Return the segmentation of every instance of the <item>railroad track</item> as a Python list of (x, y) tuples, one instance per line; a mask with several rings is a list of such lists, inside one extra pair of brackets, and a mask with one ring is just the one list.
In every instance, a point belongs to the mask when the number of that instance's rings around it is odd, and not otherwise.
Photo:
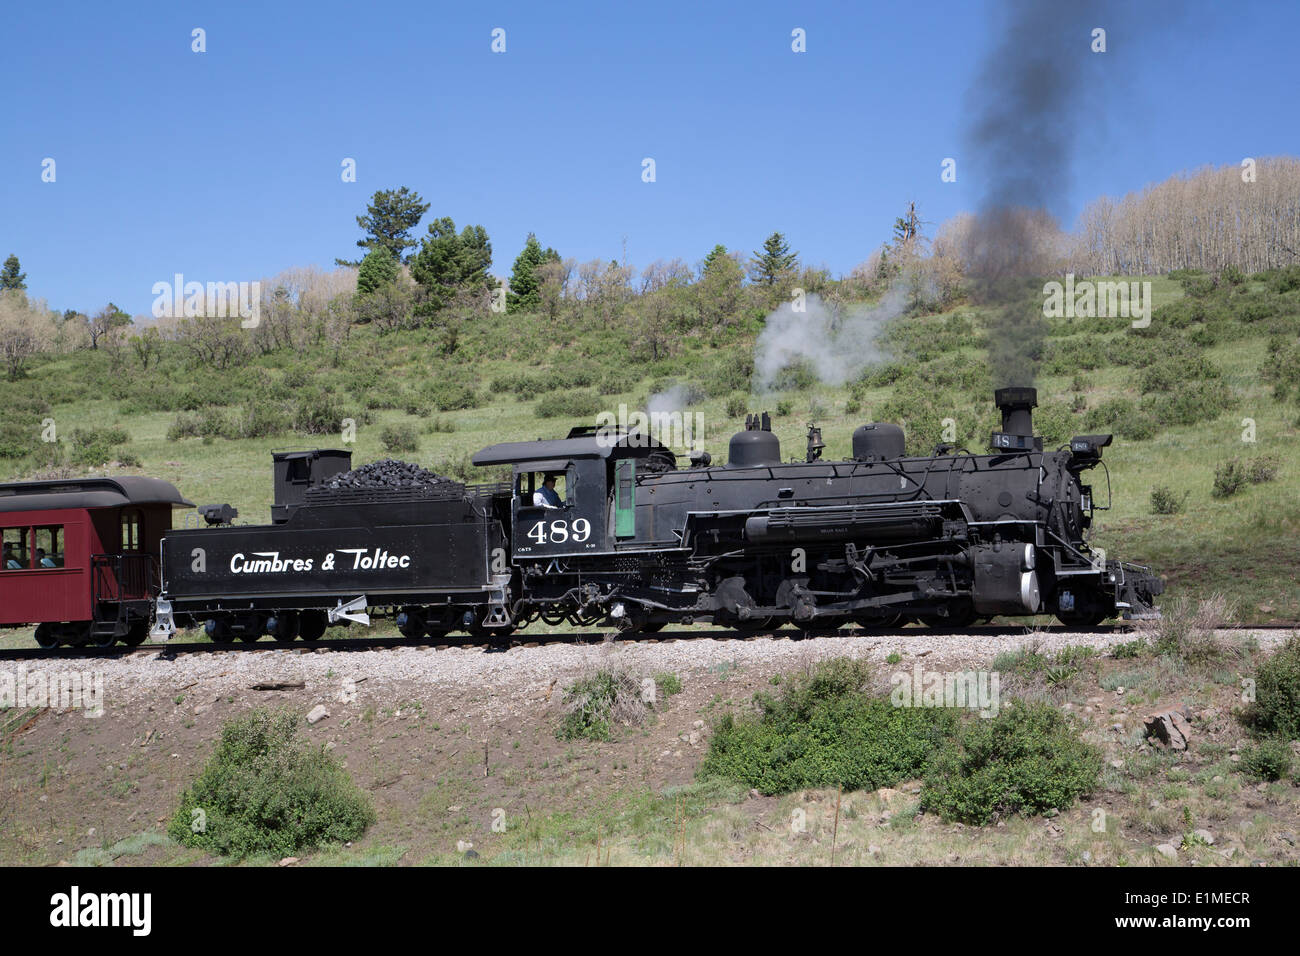
[[(188, 654), (289, 652), (296, 653), (375, 651), (403, 648), (434, 650), (461, 648), (502, 651), (515, 647), (535, 647), (551, 644), (598, 644), (608, 640), (618, 642), (661, 643), (705, 638), (742, 641), (781, 639), (799, 640), (822, 637), (881, 638), (929, 635), (938, 636), (1022, 636), (1064, 634), (1125, 634), (1135, 629), (1133, 624), (1124, 623), (1083, 628), (1063, 626), (988, 625), (954, 629), (903, 627), (868, 631), (854, 628), (814, 631), (786, 628), (749, 632), (684, 630), (652, 632), (583, 631), (542, 634), (513, 634), (495, 641), (474, 637), (438, 643), (395, 636), (290, 641), (260, 640), (253, 642), (210, 643), (206, 642), (146, 643), (133, 647), (118, 645), (111, 648), (61, 647), (47, 650), (36, 647), (0, 649), (0, 661), (145, 658), (169, 659)], [(1218, 630), (1267, 631), (1300, 630), (1300, 624), (1230, 625)]]

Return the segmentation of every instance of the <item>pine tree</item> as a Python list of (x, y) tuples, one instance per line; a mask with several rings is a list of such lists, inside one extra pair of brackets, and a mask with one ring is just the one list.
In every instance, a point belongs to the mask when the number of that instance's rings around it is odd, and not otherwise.
[(507, 298), (507, 312), (513, 313), (535, 309), (540, 305), (540, 279), (537, 273), (538, 267), (547, 262), (559, 261), (560, 255), (552, 248), (543, 249), (534, 234), (529, 232), (524, 248), (514, 262)]
[[(396, 190), (381, 190), (374, 193), (368, 207), (367, 215), (356, 217), (357, 224), (366, 232), (366, 237), (356, 242), (357, 246), (369, 250), (379, 247), (386, 248), (397, 261), (408, 261), (403, 258), (406, 249), (418, 243), (410, 237), (410, 232), (419, 222), (429, 208), (429, 204), (422, 202), (419, 194), (402, 187)], [(360, 262), (336, 259), (336, 264), (346, 266), (359, 266)]]
[(489, 289), (492, 283), (488, 273), (492, 260), (491, 244), (486, 230), (481, 225), (467, 226), (458, 234), (453, 220), (449, 217), (442, 217), (429, 224), (427, 237), (422, 241), (420, 250), (411, 261), (411, 275), (424, 291), (426, 311), (437, 312), (460, 291), (479, 291)]
[(775, 232), (765, 241), (762, 252), (755, 251), (751, 260), (750, 277), (755, 283), (771, 287), (789, 278), (796, 270), (798, 254), (790, 251), (788, 243), (781, 232)]
[(0, 291), (23, 290), (27, 288), (25, 282), (26, 274), (21, 272), (19, 258), (14, 254), (10, 254), (6, 259), (0, 272)]
[(360, 263), (357, 279), (357, 292), (361, 295), (368, 295), (391, 282), (398, 276), (400, 265), (386, 247), (376, 247), (368, 252)]
[(729, 254), (725, 246), (721, 244), (717, 244), (708, 254), (704, 260), (701, 272), (702, 277), (715, 273), (722, 260), (730, 258)]
[(719, 244), (705, 257), (701, 271), (701, 280), (696, 288), (700, 312), (707, 324), (719, 325), (731, 320), (739, 307), (744, 271), (734, 256), (729, 253), (725, 246)]

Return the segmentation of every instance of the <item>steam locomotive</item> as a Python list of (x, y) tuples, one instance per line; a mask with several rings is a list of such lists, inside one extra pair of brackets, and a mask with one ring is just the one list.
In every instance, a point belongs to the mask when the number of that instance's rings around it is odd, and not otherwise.
[[(1099, 466), (1110, 435), (1081, 435), (1052, 452), (1033, 433), (1034, 388), (1003, 388), (994, 396), (1003, 418), (986, 455), (940, 445), (930, 457), (907, 457), (903, 429), (891, 424), (864, 424), (853, 434), (851, 458), (827, 460), (818, 429), (811, 427), (804, 460), (785, 462), (767, 415), (748, 416), (745, 429), (732, 437), (725, 465), (694, 452), (685, 463), (646, 431), (577, 427), (561, 440), (493, 444), (473, 456), (475, 466), (511, 468), (512, 481), (477, 485), (452, 482), (391, 488), (335, 488), (329, 478), (350, 469), (349, 452), (325, 450), (274, 455), (275, 503), (269, 525), (234, 525), (228, 505), (201, 508), (211, 527), (170, 529), (170, 511), (190, 504), (147, 478), (150, 501), (116, 504), (142, 522), (135, 539), (158, 568), (148, 588), (112, 586), (109, 577), (134, 551), (110, 534), (116, 519), (102, 517), (99, 544), (118, 543), (120, 553), (86, 556), (95, 593), (75, 611), (80, 620), (34, 616), (30, 604), (10, 607), (5, 585), (50, 572), (31, 567), (0, 574), (0, 624), (41, 621), (40, 644), (139, 642), (148, 615), (155, 639), (167, 639), (181, 626), (203, 626), (213, 639), (318, 638), (329, 628), (391, 614), (404, 636), (440, 638), (457, 631), (500, 638), (535, 621), (651, 632), (671, 623), (714, 622), (742, 631), (762, 631), (789, 623), (804, 629), (893, 628), (908, 622), (959, 629), (982, 619), (1052, 614), (1071, 627), (1154, 616), (1162, 582), (1149, 569), (1108, 558), (1085, 542), (1096, 504), (1084, 474)], [(29, 484), (0, 487), (0, 508), (49, 493)], [(536, 493), (549, 475), (563, 482), (558, 507), (546, 506)]]

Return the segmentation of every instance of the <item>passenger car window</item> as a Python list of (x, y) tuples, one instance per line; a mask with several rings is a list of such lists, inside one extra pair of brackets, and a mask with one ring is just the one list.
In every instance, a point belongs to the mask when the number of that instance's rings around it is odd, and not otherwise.
[(2, 539), (2, 550), (0, 550), (0, 570), (19, 570), (31, 568), (30, 535), (31, 528), (23, 528), (7, 528), (0, 531), (0, 539)]
[(35, 568), (59, 568), (64, 566), (63, 539), (63, 526), (47, 526), (35, 528), (35, 549), (33, 554)]

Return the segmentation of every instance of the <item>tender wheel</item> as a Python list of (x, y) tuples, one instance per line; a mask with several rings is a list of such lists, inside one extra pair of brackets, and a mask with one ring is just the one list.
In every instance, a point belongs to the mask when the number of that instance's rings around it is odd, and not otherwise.
[(282, 614), (278, 614), (268, 621), (267, 630), (277, 641), (292, 641), (298, 636), (299, 628), (299, 617), (297, 613), (291, 611), (287, 611)]
[(423, 637), (428, 629), (428, 625), (426, 617), (423, 613), (417, 610), (404, 610), (397, 616), (397, 628), (403, 637), (414, 640)]
[(464, 628), (475, 639), (494, 641), (509, 637), (516, 629), (514, 625), (509, 625), (498, 627), (488, 627), (483, 624), (481, 618), (476, 617), (473, 623)]
[(47, 623), (42, 623), (36, 628), (34, 636), (36, 643), (40, 648), (48, 650), (56, 648), (60, 642), (59, 637), (53, 626)]
[(213, 618), (204, 622), (204, 634), (214, 643), (223, 643), (229, 641), (231, 634), (228, 622), (223, 619)]
[(114, 646), (117, 642), (117, 637), (114, 633), (100, 634), (93, 634), (91, 630), (94, 624), (86, 624), (86, 638), (84, 642), (86, 646), (101, 649), (106, 649)]
[(149, 626), (147, 621), (140, 620), (133, 623), (130, 627), (127, 634), (123, 640), (126, 645), (132, 647), (136, 647), (143, 643), (149, 632)]
[(300, 615), (299, 628), (299, 637), (305, 641), (316, 641), (321, 639), (326, 631), (328, 624), (325, 614), (319, 611), (305, 611)]

